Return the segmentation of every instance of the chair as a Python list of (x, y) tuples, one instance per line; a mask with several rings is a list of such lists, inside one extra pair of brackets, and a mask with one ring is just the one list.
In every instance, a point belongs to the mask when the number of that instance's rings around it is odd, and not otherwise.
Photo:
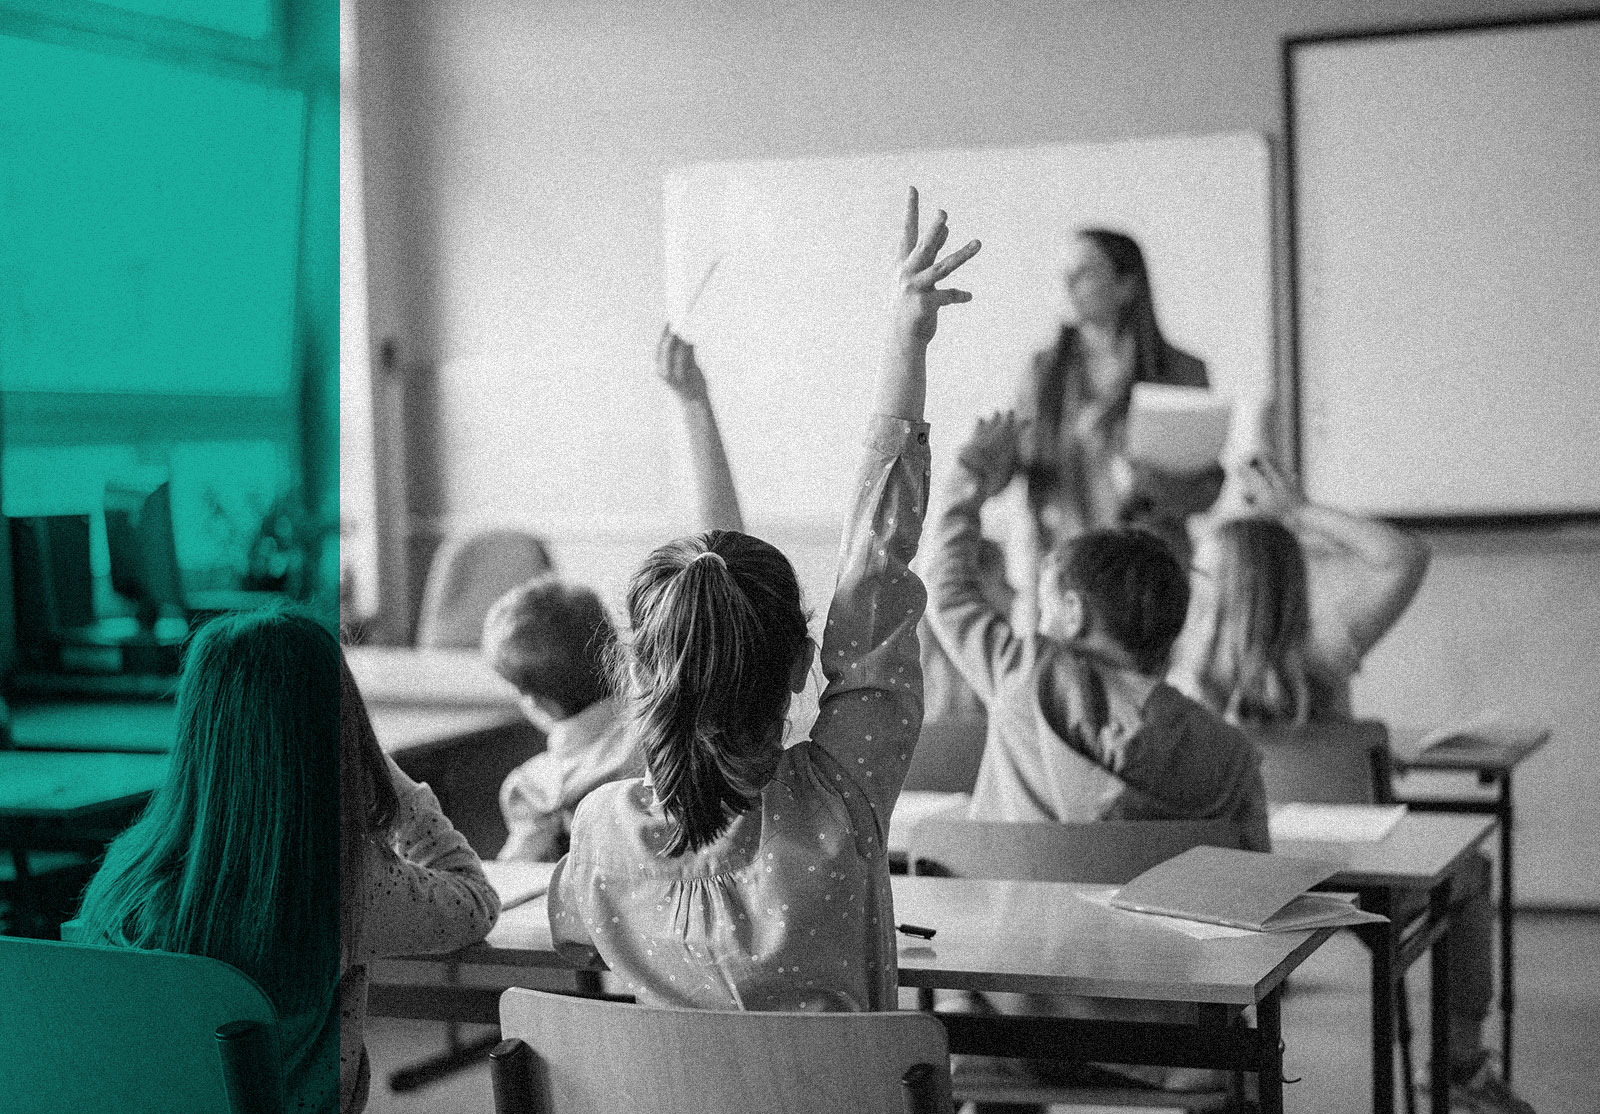
[(511, 988), (500, 997), (501, 1029), (507, 1038), (491, 1054), (496, 1114), (677, 1114), (692, 1110), (699, 1114), (889, 1114), (948, 1114), (951, 1110), (948, 1046), (944, 1028), (935, 1017), (916, 1012), (840, 1013), (767, 1013), (660, 1008)]
[(448, 538), (433, 557), (424, 586), (416, 642), (419, 648), (479, 648), (484, 620), (490, 607), (501, 595), (534, 576), (554, 567), (544, 540), (523, 531), (495, 529)]
[(1062, 824), (986, 822), (940, 816), (924, 822), (913, 831), (910, 840), (912, 873), (995, 879), (1113, 884), (1129, 881), (1138, 874), (1195, 846), (1241, 847), (1241, 834), (1236, 824), (1226, 821), (1151, 821)]
[(276, 1114), (283, 1106), (275, 1010), (260, 988), (241, 972), (212, 958), (0, 936), (0, 1047), (6, 1051), (2, 1104), (10, 1114), (53, 1114), (58, 1111), (116, 1111), (121, 1114)]
[[(88, 855), (74, 851), (10, 852), (0, 849), (0, 918), (7, 934), (32, 936), (53, 935), (53, 926), (61, 920), (64, 911), (76, 906), (78, 897), (92, 875), (94, 862)], [(27, 876), (19, 875), (17, 859), (25, 853)]]
[(1269, 802), (1353, 803), (1388, 803), (1392, 800), (1391, 779), (1392, 773), (1387, 729), (1382, 722), (1368, 720), (1316, 723), (1267, 730), (1257, 729), (1247, 732), (1262, 753), (1262, 772)]
[(963, 718), (924, 722), (907, 773), (903, 788), (908, 791), (971, 792), (975, 785), (985, 743), (985, 724), (983, 720)]
[[(1313, 722), (1304, 725), (1247, 731), (1262, 754), (1262, 772), (1269, 802), (1299, 802), (1345, 804), (1387, 804), (1393, 802), (1391, 757), (1386, 724), (1372, 720)], [(1401, 1056), (1401, 1077), (1407, 1112), (1415, 1111), (1412, 1035), (1408, 992), (1403, 979), (1396, 988), (1397, 1037)]]
[[(1144, 821), (1059, 824), (986, 822), (939, 816), (923, 822), (911, 833), (911, 872), (993, 879), (1120, 884), (1192, 847), (1204, 845), (1240, 848), (1243, 833), (1230, 821)], [(974, 1075), (955, 1077), (954, 1092), (959, 1101), (1066, 1104), (1100, 1106), (1175, 1107), (1192, 1112), (1224, 1109), (1234, 1097), (1228, 1089), (1170, 1093), (1149, 1088), (1059, 1086), (1002, 1076)], [(920, 996), (923, 1008), (932, 1008), (931, 993)]]

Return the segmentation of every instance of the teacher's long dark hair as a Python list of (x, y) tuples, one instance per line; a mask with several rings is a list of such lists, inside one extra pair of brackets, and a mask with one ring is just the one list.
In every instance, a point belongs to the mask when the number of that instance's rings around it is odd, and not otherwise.
[(633, 577), (626, 598), (633, 636), (618, 650), (619, 672), (629, 694), (639, 742), (656, 795), (673, 827), (662, 853), (669, 856), (702, 849), (720, 836), (736, 816), (755, 804), (779, 754), (781, 726), (795, 665), (805, 647), (807, 627), (796, 576), (787, 558), (769, 543), (736, 531), (714, 531), (668, 543), (654, 551)]

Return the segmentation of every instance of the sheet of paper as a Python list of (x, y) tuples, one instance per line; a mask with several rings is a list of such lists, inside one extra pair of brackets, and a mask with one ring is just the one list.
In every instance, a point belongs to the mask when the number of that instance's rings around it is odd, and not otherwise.
[(1226, 443), (1232, 408), (1231, 399), (1206, 389), (1136, 382), (1133, 386), (1129, 412), (1127, 453), (1130, 459), (1170, 472), (1194, 472), (1216, 465)]
[(1113, 886), (1100, 889), (1079, 891), (1077, 895), (1080, 899), (1138, 921), (1201, 940), (1238, 937), (1256, 935), (1252, 930), (1181, 918), (1136, 912), (1116, 907), (1111, 903), (1117, 892)]
[(510, 909), (534, 899), (547, 892), (556, 864), (550, 863), (519, 861), (498, 861), (492, 860), (482, 863), (486, 876), (500, 897), (503, 909)]
[(1288, 840), (1330, 842), (1375, 842), (1384, 839), (1407, 813), (1405, 805), (1320, 804), (1315, 803), (1287, 802), (1270, 806), (1269, 830), (1272, 841)]

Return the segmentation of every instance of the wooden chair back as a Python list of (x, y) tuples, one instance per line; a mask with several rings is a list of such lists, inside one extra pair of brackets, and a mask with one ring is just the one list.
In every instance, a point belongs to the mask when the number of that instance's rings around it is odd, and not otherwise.
[(416, 643), (420, 649), (479, 648), (488, 608), (503, 594), (532, 577), (553, 568), (544, 540), (520, 530), (496, 529), (447, 538), (430, 563), (419, 614)]
[(275, 1114), (284, 1108), (274, 1006), (254, 982), (235, 968), (205, 957), (0, 936), (0, 1046), (6, 1058), (0, 1103), (9, 1114), (52, 1114), (59, 1111), (115, 1111), (121, 1114)]
[(762, 1013), (661, 1008), (511, 988), (500, 999), (502, 1042), (491, 1055), (496, 1114), (681, 1114), (684, 1110), (704, 1114), (902, 1114), (909, 1111), (946, 1114), (951, 1110), (948, 1046), (944, 1027), (932, 1016), (914, 1012), (846, 1013)]
[(1242, 837), (1238, 826), (1229, 821), (1148, 821), (1059, 824), (990, 822), (938, 817), (920, 824), (910, 835), (911, 872), (975, 878), (1120, 884), (1194, 846), (1241, 847)]
[(1390, 755), (1386, 725), (1373, 719), (1323, 723), (1248, 732), (1262, 754), (1262, 772), (1269, 802), (1354, 803), (1387, 803), (1392, 800)]
[(903, 786), (905, 790), (970, 793), (975, 785), (985, 743), (985, 722), (981, 719), (960, 718), (923, 723)]

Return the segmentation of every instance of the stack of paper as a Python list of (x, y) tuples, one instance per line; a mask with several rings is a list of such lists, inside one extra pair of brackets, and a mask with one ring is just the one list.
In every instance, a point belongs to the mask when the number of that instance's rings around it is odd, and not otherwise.
[(1548, 734), (1548, 729), (1512, 722), (1506, 710), (1497, 708), (1484, 711), (1458, 723), (1407, 739), (1403, 733), (1397, 733), (1390, 746), (1402, 760), (1416, 758), (1426, 752), (1436, 752), (1487, 746), (1517, 748), (1534, 744)]
[(1127, 453), (1129, 458), (1166, 472), (1183, 473), (1200, 471), (1216, 465), (1226, 442), (1231, 413), (1231, 400), (1206, 389), (1146, 383), (1133, 384), (1129, 411)]
[(1119, 908), (1258, 931), (1273, 932), (1380, 922), (1387, 918), (1357, 909), (1346, 897), (1305, 892), (1338, 872), (1339, 864), (1233, 849), (1201, 846), (1189, 850), (1139, 875), (1120, 890), (1111, 903)]

